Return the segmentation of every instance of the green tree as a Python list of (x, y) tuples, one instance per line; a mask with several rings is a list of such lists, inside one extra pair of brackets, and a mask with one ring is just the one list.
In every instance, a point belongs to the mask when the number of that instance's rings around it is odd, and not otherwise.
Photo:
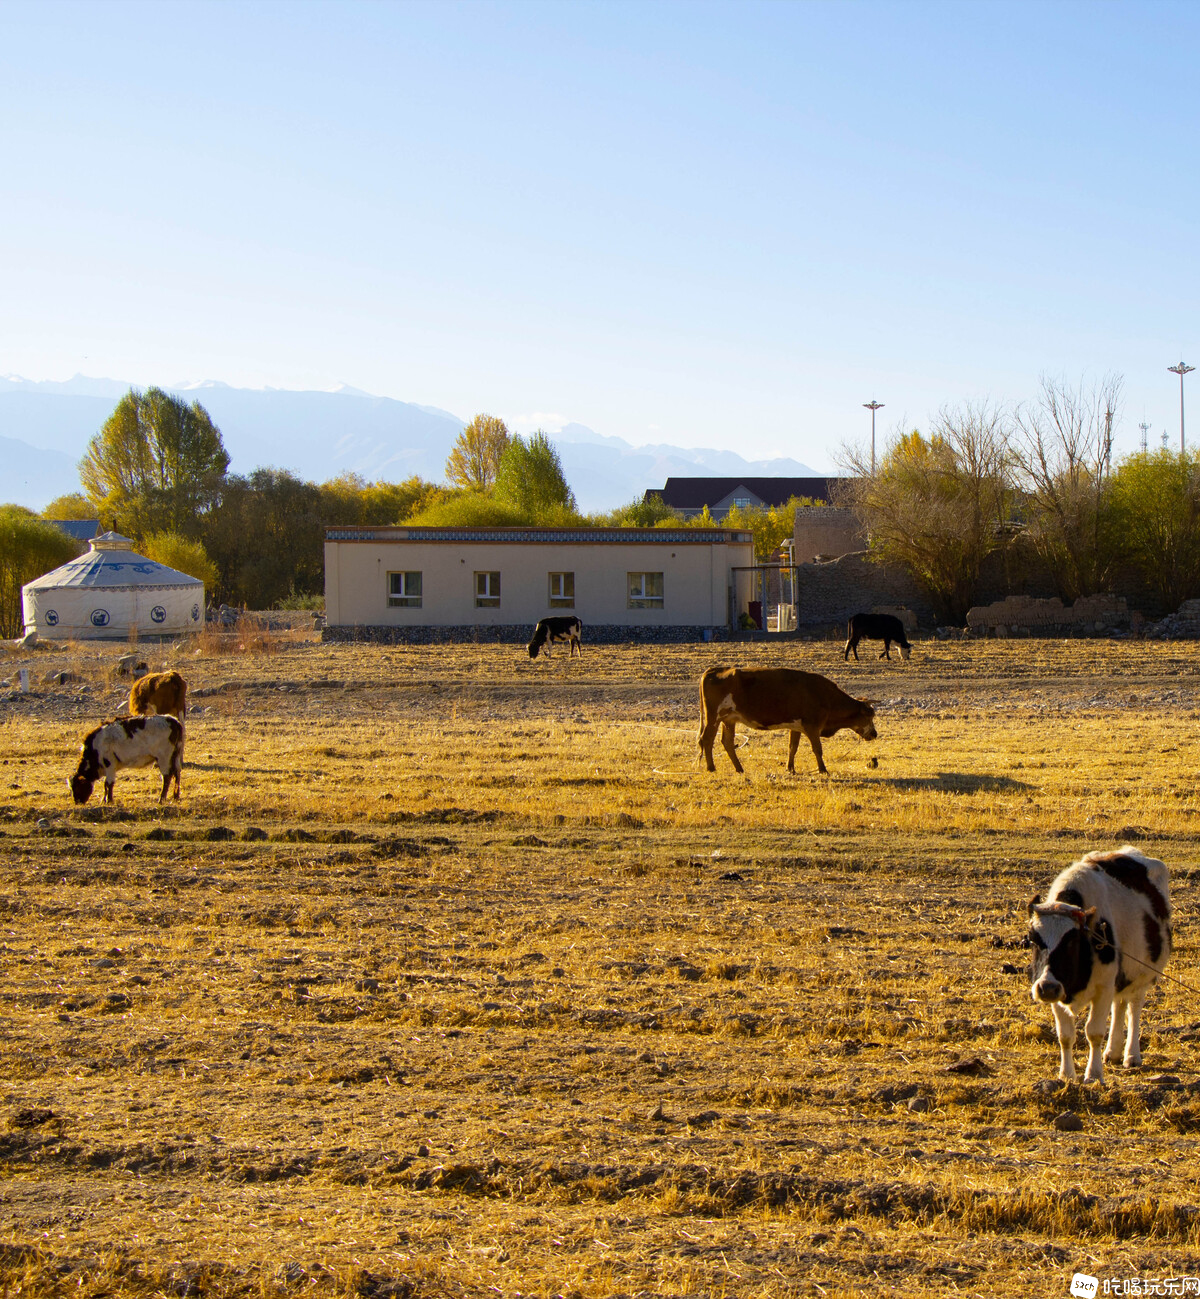
[(283, 470), (259, 468), (247, 476), (232, 476), (227, 479), (219, 501), (204, 520), (203, 539), (206, 550), (216, 565), (219, 576), (215, 599), (256, 609), (275, 607), (279, 601), (293, 595), (304, 596), (322, 594), (324, 587), (324, 544), (321, 491), (317, 486)]
[(229, 461), (218, 429), (198, 401), (189, 406), (182, 400), (153, 387), (144, 393), (130, 388), (90, 443), (78, 469), (85, 494), (99, 505), (101, 517), (137, 537), (162, 529), (195, 536), (199, 528), (198, 517), (214, 505), (224, 481)]
[(416, 512), (405, 521), (411, 527), (514, 527), (531, 526), (535, 521), (526, 512), (493, 494), (473, 491), (449, 494)]
[(795, 536), (795, 516), (798, 507), (819, 504), (811, 498), (799, 498), (792, 496), (784, 505), (743, 507), (735, 504), (726, 515), (722, 526), (751, 531), (754, 537), (755, 555), (758, 562), (766, 562), (778, 549), (783, 540)]
[(82, 548), (79, 542), (21, 505), (0, 505), (0, 637), (12, 639), (21, 634), (23, 627), (22, 586), (59, 566), (79, 554)]
[(663, 502), (661, 495), (652, 493), (649, 497), (639, 498), (604, 515), (597, 516), (594, 520), (595, 526), (634, 527), (681, 526), (683, 522), (682, 516)]
[(41, 512), (41, 518), (49, 520), (92, 520), (98, 517), (96, 505), (80, 492), (63, 494), (51, 501)]
[(1007, 431), (1000, 412), (984, 403), (942, 410), (928, 439), (915, 430), (892, 441), (874, 475), (868, 457), (861, 449), (843, 448), (842, 466), (851, 477), (850, 501), (870, 539), (870, 548), (878, 560), (903, 566), (928, 592), (941, 613), (960, 622), (975, 599), (984, 558), (1006, 542), (1013, 501)]
[(510, 505), (533, 521), (557, 522), (564, 519), (577, 518), (575, 498), (565, 478), (557, 451), (544, 432), (539, 429), (527, 439), (518, 435), (511, 438), (498, 467), (494, 491), (497, 499)]
[(413, 512), (432, 504), (446, 495), (446, 489), (425, 481), (415, 475), (400, 483), (378, 481), (371, 483), (356, 473), (349, 472), (320, 484), (321, 504), (324, 523), (369, 526), (391, 525), (405, 521)]
[(1184, 600), (1200, 596), (1200, 451), (1176, 452), (1166, 450), (1129, 456), (1120, 463), (1112, 479), (1112, 506), (1116, 531), (1124, 540), (1127, 554), (1169, 612), (1177, 608)]
[(447, 478), (452, 485), (465, 490), (486, 492), (495, 484), (501, 461), (511, 439), (503, 420), (487, 414), (478, 414), (463, 430), (455, 442), (445, 467)]
[(219, 574), (217, 567), (209, 557), (202, 543), (171, 532), (159, 532), (146, 535), (141, 542), (141, 548), (146, 557), (204, 582), (207, 592), (211, 592), (218, 586)]

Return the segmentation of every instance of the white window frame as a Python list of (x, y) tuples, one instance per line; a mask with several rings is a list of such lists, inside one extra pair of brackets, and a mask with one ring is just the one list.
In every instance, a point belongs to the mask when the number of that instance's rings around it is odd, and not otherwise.
[[(423, 593), (423, 572), (415, 571), (388, 571), (387, 602), (389, 608), (397, 607), (418, 608), (422, 607)], [(399, 580), (399, 590), (395, 590), (397, 577)]]
[(548, 583), (549, 589), (548, 604), (549, 608), (557, 608), (574, 609), (575, 602), (574, 571), (548, 573)]
[[(662, 610), (665, 606), (664, 572), (627, 572), (627, 608), (632, 609)], [(652, 590), (657, 585), (657, 594)]]
[(480, 608), (499, 608), (501, 604), (501, 574), (497, 571), (476, 571), (474, 575), (475, 607)]

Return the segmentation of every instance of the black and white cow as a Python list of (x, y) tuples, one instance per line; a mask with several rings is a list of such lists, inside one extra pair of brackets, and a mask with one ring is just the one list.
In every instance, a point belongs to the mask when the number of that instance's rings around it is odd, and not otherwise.
[(568, 641), (571, 647), (571, 656), (580, 655), (580, 640), (582, 632), (582, 621), (576, 616), (557, 616), (542, 619), (536, 625), (533, 637), (528, 646), (530, 659), (536, 658), (544, 646), (546, 658), (550, 658), (550, 644)]
[(112, 791), (117, 774), (123, 770), (157, 765), (163, 779), (160, 802), (165, 800), (172, 778), (175, 786), (174, 799), (180, 798), (180, 778), (184, 748), (184, 726), (175, 716), (168, 714), (125, 717), (102, 725), (88, 734), (82, 742), (79, 764), (76, 772), (68, 781), (75, 803), (84, 805), (90, 797), (95, 783), (104, 778), (104, 803), (113, 803)]
[(1033, 1001), (1050, 1005), (1055, 1021), (1061, 1057), (1059, 1078), (1072, 1081), (1076, 1076), (1073, 1055), (1077, 1013), (1088, 1007), (1085, 1029), (1089, 1052), (1084, 1082), (1103, 1082), (1101, 1043), (1111, 1009), (1111, 1026), (1102, 1059), (1112, 1062), (1121, 1057), (1124, 1066), (1140, 1065), (1140, 1014), (1145, 999), (1164, 967), (1173, 947), (1167, 866), (1127, 845), (1115, 851), (1089, 853), (1055, 877), (1043, 902), (1036, 896), (1028, 903), (1029, 939), (1035, 949), (1030, 971)]
[(911, 646), (907, 638), (902, 621), (894, 615), (886, 614), (858, 613), (850, 618), (848, 625), (848, 636), (844, 654), (844, 661), (852, 651), (858, 661), (857, 646), (862, 639), (880, 640), (884, 641), (884, 651), (878, 656), (890, 659), (890, 646), (893, 641), (898, 645), (903, 659), (908, 661), (911, 651)]

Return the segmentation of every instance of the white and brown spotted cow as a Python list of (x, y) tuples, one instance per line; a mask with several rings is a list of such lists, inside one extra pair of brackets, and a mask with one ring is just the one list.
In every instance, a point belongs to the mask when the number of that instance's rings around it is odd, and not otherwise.
[(582, 621), (576, 616), (556, 616), (542, 619), (536, 624), (533, 636), (527, 648), (531, 659), (536, 658), (543, 648), (547, 658), (551, 657), (551, 644), (569, 641), (571, 657), (581, 656), (580, 643), (582, 632)]
[(1028, 903), (1029, 939), (1035, 950), (1031, 971), (1033, 1001), (1051, 1005), (1061, 1054), (1059, 1077), (1070, 1081), (1076, 1077), (1073, 1055), (1077, 1014), (1088, 1008), (1084, 1031), (1090, 1048), (1084, 1082), (1103, 1082), (1101, 1043), (1111, 1009), (1111, 1026), (1102, 1059), (1111, 1063), (1120, 1057), (1125, 1066), (1140, 1065), (1140, 1020), (1142, 1005), (1166, 963), (1173, 945), (1167, 866), (1127, 845), (1115, 851), (1090, 853), (1058, 874), (1043, 901), (1036, 896)]
[(830, 680), (818, 674), (787, 668), (742, 668), (719, 666), (707, 669), (700, 679), (701, 720), (698, 742), (706, 760), (707, 769), (714, 772), (713, 745), (718, 726), (722, 731), (722, 743), (738, 773), (744, 771), (735, 751), (735, 725), (738, 721), (757, 730), (789, 730), (788, 771), (794, 773), (794, 761), (801, 733), (807, 736), (817, 761), (818, 773), (827, 774), (821, 741), (844, 728), (852, 729), (866, 740), (875, 740), (874, 709), (869, 701), (851, 697)]
[(165, 800), (172, 779), (175, 787), (174, 799), (180, 798), (180, 778), (184, 748), (184, 726), (177, 717), (167, 714), (118, 718), (91, 731), (83, 740), (77, 772), (67, 780), (76, 804), (87, 803), (97, 780), (104, 779), (104, 802), (111, 804), (113, 787), (117, 774), (123, 770), (157, 765), (163, 779), (159, 802)]

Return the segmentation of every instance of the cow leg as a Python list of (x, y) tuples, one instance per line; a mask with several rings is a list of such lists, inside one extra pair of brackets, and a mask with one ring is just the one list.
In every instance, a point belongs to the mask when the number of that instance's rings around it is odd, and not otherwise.
[(162, 785), (159, 802), (165, 802), (172, 778), (172, 773), (169, 767), (162, 777)]
[(850, 644), (850, 648), (853, 652), (857, 662), (859, 658), (857, 651), (858, 640), (854, 639)]
[(1143, 1004), (1149, 989), (1129, 999), (1127, 1003), (1128, 1030), (1124, 1050), (1122, 1064), (1127, 1067), (1141, 1066), (1142, 1061), (1140, 1046), (1140, 1018)]
[(1060, 1066), (1058, 1077), (1068, 1081), (1075, 1081), (1076, 1073), (1073, 1057), (1073, 1048), (1076, 1036), (1076, 1024), (1074, 1015), (1066, 1006), (1056, 1002), (1051, 1007), (1055, 1021), (1060, 1053)]
[(706, 724), (702, 724), (698, 738), (698, 744), (705, 758), (707, 771), (712, 772), (716, 771), (713, 755), (713, 746), (719, 722), (713, 718), (708, 720)]
[(848, 639), (844, 650), (844, 661), (848, 659), (850, 651), (853, 647), (851, 639)]
[(103, 801), (109, 804), (113, 803), (113, 782), (109, 780), (106, 780), (105, 784)]
[(827, 769), (823, 760), (823, 750), (819, 726), (815, 724), (802, 723), (802, 729), (809, 741), (816, 759), (819, 774), (827, 774)]
[(744, 769), (737, 756), (735, 738), (735, 724), (731, 722), (722, 722), (722, 743), (736, 771), (741, 774)]
[(887, 658), (890, 662), (890, 641), (885, 638), (884, 643), (884, 651), (878, 656), (881, 658)]
[(1130, 1006), (1128, 1000), (1118, 996), (1114, 1001), (1109, 1032), (1103, 1058), (1106, 1063), (1114, 1063), (1123, 1056), (1125, 1045)]
[(1098, 993), (1092, 1002), (1085, 1024), (1085, 1034), (1088, 1042), (1089, 1054), (1083, 1082), (1103, 1082), (1103, 1072), (1102, 1045), (1106, 1026), (1112, 1006), (1113, 995), (1110, 991)]
[(798, 748), (801, 732), (797, 730), (791, 730), (789, 733), (789, 738), (788, 761), (787, 768), (790, 773), (795, 774), (794, 760)]

